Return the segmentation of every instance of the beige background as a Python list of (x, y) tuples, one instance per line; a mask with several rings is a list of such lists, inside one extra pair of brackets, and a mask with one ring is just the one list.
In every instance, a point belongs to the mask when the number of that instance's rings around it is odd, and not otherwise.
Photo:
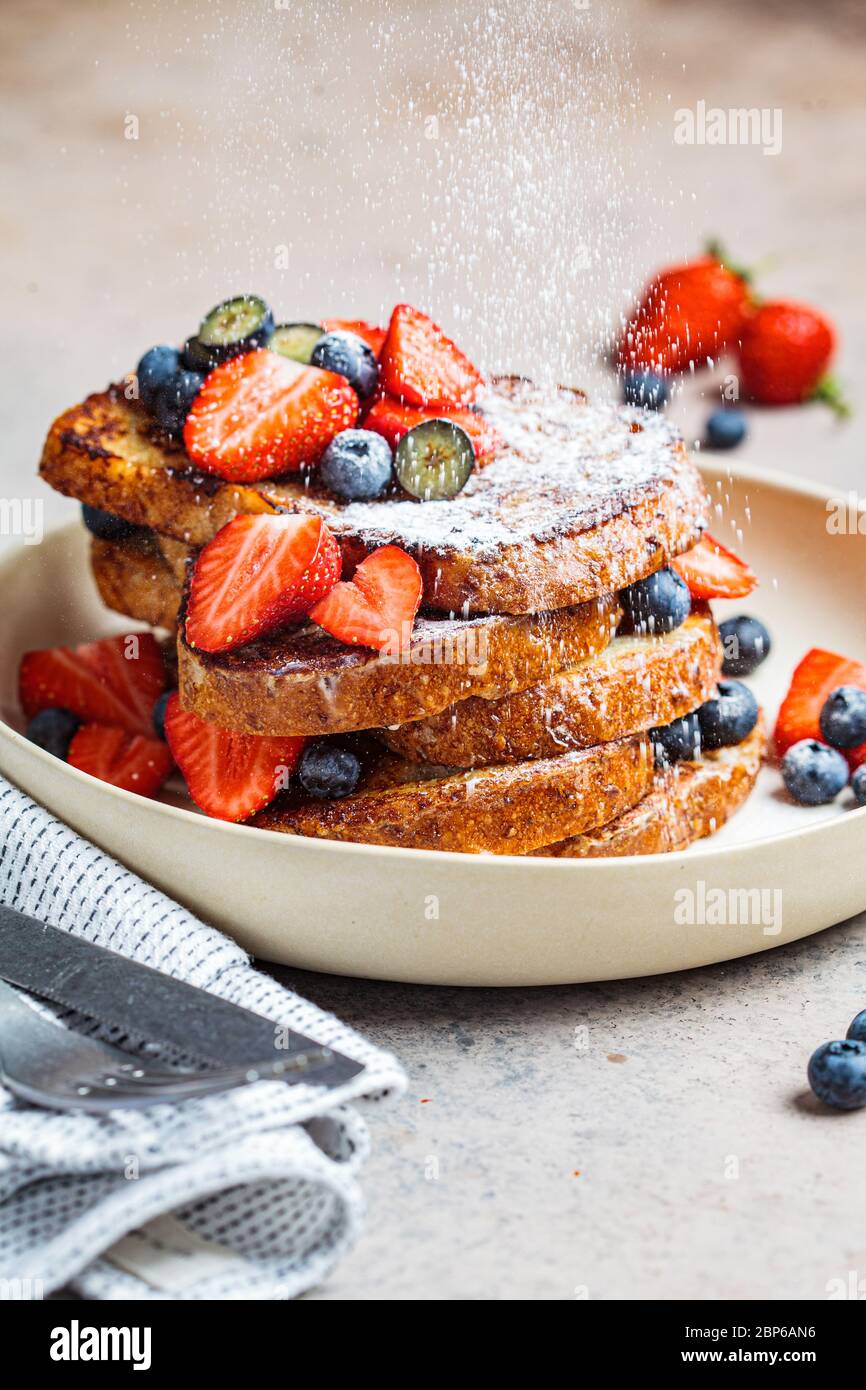
[[(606, 336), (648, 271), (717, 232), (743, 262), (775, 254), (763, 288), (820, 303), (841, 328), (840, 374), (858, 401), (866, 378), (863, 245), (866, 39), (861, 5), (792, 3), (506, 2), (271, 4), (271, 0), (103, 3), (92, 0), (6, 0), (0, 11), (2, 255), (6, 313), (0, 388), (0, 496), (45, 496), (50, 520), (75, 510), (35, 487), (32, 477), (43, 433), (58, 410), (127, 370), (148, 344), (182, 339), (226, 292), (262, 291), (285, 319), (351, 312), (377, 317), (403, 296), (429, 306), (480, 362), (615, 389), (599, 360)], [(395, 1115), (376, 1117), (369, 1234), (323, 1292), (326, 1298), (573, 1298), (579, 1286), (593, 1297), (825, 1298), (828, 1280), (865, 1270), (861, 1115), (836, 1123), (797, 1100), (809, 1051), (865, 1004), (862, 922), (758, 959), (643, 983), (536, 991), (445, 991), (303, 977), (300, 988), (401, 1054), (412, 1074), (413, 1092)], [(840, 429), (822, 409), (751, 412), (752, 438), (736, 458), (864, 490), (861, 415)], [(679, 147), (673, 143), (673, 111), (702, 99), (710, 105), (782, 108), (783, 150), (775, 159), (754, 148)], [(704, 376), (674, 406), (690, 437), (700, 430)], [(574, 1027), (589, 1027), (589, 1052), (575, 1064)]]

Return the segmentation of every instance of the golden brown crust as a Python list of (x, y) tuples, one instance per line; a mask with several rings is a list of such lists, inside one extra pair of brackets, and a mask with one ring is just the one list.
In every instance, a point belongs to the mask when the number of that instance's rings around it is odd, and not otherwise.
[(532, 687), (494, 700), (474, 696), (435, 716), (395, 729), (382, 729), (379, 736), (389, 749), (409, 758), (459, 767), (471, 767), (504, 761), (553, 756), (572, 748), (585, 747), (668, 723), (697, 708), (713, 693), (721, 672), (722, 650), (716, 626), (707, 607), (701, 604), (679, 629), (663, 637), (617, 638), (604, 651)]
[(154, 627), (172, 630), (176, 628), (180, 591), (180, 585), (154, 537), (146, 533), (122, 542), (112, 542), (93, 536), (90, 549), (91, 570), (102, 600), (106, 606), (121, 614)]
[(423, 575), (425, 604), (441, 612), (537, 612), (576, 604), (637, 581), (695, 542), (707, 520), (708, 498), (673, 429), (661, 418), (612, 408), (587, 406), (579, 393), (561, 390), (542, 392), (526, 383), (501, 383), (481, 404), (506, 439), (506, 448), (451, 501), (422, 503), (398, 499), (341, 505), (301, 477), (251, 484), (229, 484), (193, 469), (182, 450), (157, 429), (137, 400), (127, 400), (121, 387), (97, 394), (60, 416), (50, 430), (41, 461), (41, 475), (55, 489), (192, 546), (202, 545), (237, 512), (300, 510), (324, 514), (342, 545), (346, 575), (372, 550), (395, 543), (416, 557)]
[(252, 819), (251, 825), (284, 833), (375, 844), (476, 853), (525, 854), (553, 838), (574, 834), (620, 815), (644, 795), (652, 780), (651, 753), (645, 738), (635, 737), (545, 760), (482, 769), (472, 773), (425, 767), (385, 754), (376, 776), (366, 783), (364, 790), (342, 800), (317, 802), (289, 793)]
[(713, 834), (736, 812), (753, 790), (765, 752), (766, 738), (762, 718), (752, 733), (740, 746), (706, 752), (699, 761), (682, 763), (656, 774), (652, 790), (638, 803), (618, 818), (592, 831), (534, 850), (533, 855), (545, 857), (610, 857), (671, 852), (684, 849), (696, 840)]

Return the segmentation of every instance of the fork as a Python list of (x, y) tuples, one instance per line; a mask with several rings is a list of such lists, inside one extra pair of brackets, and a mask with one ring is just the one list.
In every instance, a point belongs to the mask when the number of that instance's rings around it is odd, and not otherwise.
[(112, 1045), (76, 1033), (46, 1019), (8, 984), (0, 979), (0, 1081), (18, 1098), (47, 1108), (101, 1113), (123, 1107), (142, 1107), (197, 1098), (269, 1079), (280, 1080), (309, 1071), (314, 1085), (316, 1070), (332, 1061), (332, 1051), (322, 1047), (248, 1065), (214, 1068), (203, 1072), (181, 1067), (172, 1069), (135, 1057)]

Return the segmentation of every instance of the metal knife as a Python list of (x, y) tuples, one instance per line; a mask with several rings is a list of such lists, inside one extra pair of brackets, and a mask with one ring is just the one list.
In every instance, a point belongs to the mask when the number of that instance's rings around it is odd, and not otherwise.
[[(294, 1052), (321, 1049), (321, 1044), (298, 1032), (110, 950), (51, 926), (0, 904), (0, 979), (38, 996), (122, 1030), (129, 1036), (176, 1049), (208, 1065), (258, 1063), (268, 1058), (290, 1058)], [(286, 1084), (314, 1084), (335, 1088), (363, 1071), (363, 1064), (329, 1048), (327, 1058), (309, 1067), (304, 1075), (286, 1076)]]

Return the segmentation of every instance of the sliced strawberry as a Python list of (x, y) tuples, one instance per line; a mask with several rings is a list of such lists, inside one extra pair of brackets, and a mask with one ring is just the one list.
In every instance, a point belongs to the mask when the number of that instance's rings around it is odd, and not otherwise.
[(362, 320), (347, 320), (334, 318), (322, 320), (322, 326), (324, 333), (339, 330), (352, 332), (366, 341), (376, 355), (380, 353), (387, 335), (387, 329)]
[(358, 413), (358, 397), (342, 376), (313, 367), (306, 367), (276, 353), (263, 349), (240, 355), (212, 370), (195, 400), (184, 425), (184, 442), (190, 459), (198, 466), (229, 481), (252, 481), (272, 477), (316, 462), (333, 437), (355, 424)]
[(699, 599), (744, 597), (753, 591), (758, 582), (756, 574), (742, 560), (706, 532), (700, 542), (690, 550), (670, 561), (671, 566), (686, 582), (693, 598)]
[(305, 742), (303, 738), (281, 737), (262, 737), (232, 732), (182, 709), (179, 697), (175, 694), (169, 698), (165, 720), (166, 736), (172, 753), (184, 777), (193, 800), (209, 816), (230, 821), (242, 821), (269, 803), (285, 785), (297, 762)]
[(192, 576), (185, 631), (188, 644), (208, 652), (225, 651), (248, 642), (286, 622), (305, 617), (313, 605), (333, 588), (340, 576), (341, 556), (338, 544), (320, 516), (264, 515), (239, 515), (220, 530), (199, 555)]
[(397, 546), (386, 546), (367, 557), (357, 568), (351, 580), (338, 583), (310, 612), (310, 618), (343, 642), (395, 653), (407, 645), (422, 595), (422, 577), (416, 561)]
[[(801, 661), (794, 672), (788, 692), (780, 707), (775, 730), (776, 751), (781, 757), (790, 746), (802, 739), (816, 739), (824, 742), (818, 719), (826, 699), (833, 690), (842, 685), (853, 685), (866, 690), (866, 664), (824, 650), (815, 648), (810, 650)], [(864, 758), (857, 756), (864, 750), (858, 749), (849, 750), (849, 759), (854, 767)]]
[(363, 423), (364, 428), (381, 434), (394, 449), (405, 434), (411, 429), (427, 420), (439, 418), (447, 419), (463, 428), (472, 441), (478, 462), (482, 464), (489, 462), (503, 444), (502, 438), (493, 426), (483, 415), (464, 407), (452, 406), (435, 409), (424, 409), (406, 404), (389, 396), (380, 396), (375, 399), (366, 414)]
[(172, 756), (166, 744), (161, 740), (128, 733), (122, 728), (97, 724), (85, 724), (76, 733), (71, 742), (67, 759), (70, 765), (116, 787), (148, 796), (154, 796), (169, 777), (173, 768)]
[(23, 657), (19, 673), (19, 693), (22, 710), (29, 719), (40, 710), (59, 706), (70, 710), (84, 721), (115, 725), (131, 733), (151, 734), (153, 706), (167, 683), (162, 651), (151, 633), (137, 633), (70, 648), (63, 647), (30, 652)]
[(433, 407), (468, 404), (474, 399), (484, 379), (471, 362), (427, 315), (409, 305), (401, 304), (394, 309), (385, 342), (380, 355), (380, 382), (383, 390), (392, 396), (418, 406)]

